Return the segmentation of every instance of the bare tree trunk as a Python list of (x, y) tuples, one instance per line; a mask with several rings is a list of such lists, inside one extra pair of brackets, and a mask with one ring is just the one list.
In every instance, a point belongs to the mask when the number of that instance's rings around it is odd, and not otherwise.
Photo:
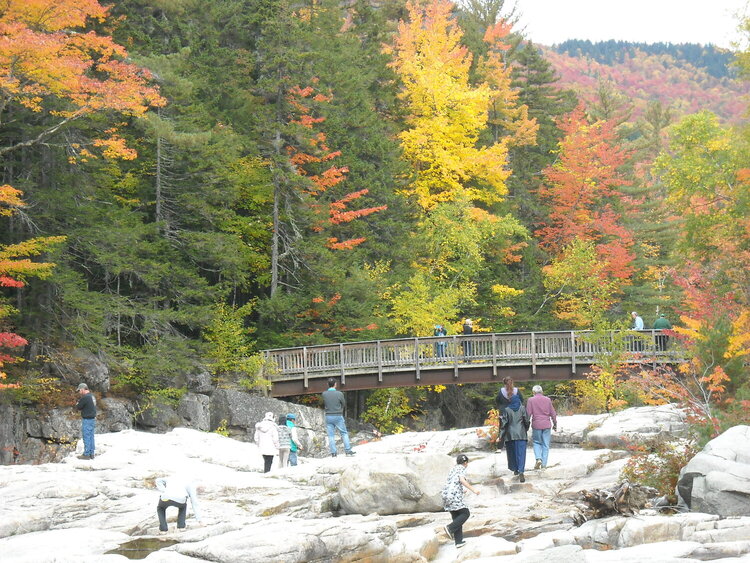
[(275, 171), (273, 180), (274, 186), (273, 217), (272, 244), (271, 245), (271, 297), (273, 297), (278, 289), (279, 279), (279, 238), (280, 220), (279, 216), (280, 194), (279, 175)]
[(155, 222), (161, 222), (162, 218), (162, 141), (162, 137), (157, 135), (156, 152), (155, 188)]

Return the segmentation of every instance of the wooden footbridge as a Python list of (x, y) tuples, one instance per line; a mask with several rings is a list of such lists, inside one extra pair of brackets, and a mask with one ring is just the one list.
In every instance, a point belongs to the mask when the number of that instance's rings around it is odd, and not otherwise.
[(675, 350), (666, 350), (666, 336), (658, 330), (612, 332), (605, 338), (594, 339), (590, 331), (504, 333), (486, 333), (440, 337), (423, 337), (307, 346), (263, 351), (265, 359), (264, 376), (272, 382), (271, 395), (277, 397), (323, 392), (327, 387), (327, 378), (336, 377), (341, 391), (395, 387), (447, 384), (497, 382), (507, 375), (518, 381), (582, 379), (601, 355), (623, 352), (628, 362), (653, 364), (680, 362)]

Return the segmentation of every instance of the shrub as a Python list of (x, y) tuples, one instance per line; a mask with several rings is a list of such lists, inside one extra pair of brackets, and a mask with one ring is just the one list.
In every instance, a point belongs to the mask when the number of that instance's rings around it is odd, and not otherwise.
[(692, 441), (669, 441), (657, 438), (644, 445), (632, 446), (628, 448), (636, 453), (627, 462), (620, 475), (621, 479), (626, 479), (634, 483), (655, 488), (662, 495), (666, 497), (671, 504), (676, 504), (677, 500), (675, 490), (680, 471), (698, 451), (696, 443)]

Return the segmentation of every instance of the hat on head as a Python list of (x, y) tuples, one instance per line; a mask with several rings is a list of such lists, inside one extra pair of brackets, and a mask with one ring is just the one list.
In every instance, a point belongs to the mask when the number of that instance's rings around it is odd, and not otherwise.
[(274, 420), (274, 416), (273, 412), (266, 412), (265, 415), (265, 420), (269, 420), (272, 421)]
[(89, 389), (87, 384), (85, 383), (80, 383), (77, 388), (78, 391), (83, 390), (87, 390)]
[(292, 420), (296, 419), (296, 415), (293, 413), (288, 413), (286, 416), (287, 419), (291, 419)]

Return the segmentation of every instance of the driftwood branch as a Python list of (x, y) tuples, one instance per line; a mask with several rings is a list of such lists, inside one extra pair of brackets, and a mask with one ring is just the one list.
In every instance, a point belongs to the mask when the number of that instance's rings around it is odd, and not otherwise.
[(581, 501), (571, 513), (575, 524), (580, 525), (591, 519), (596, 519), (617, 514), (631, 516), (635, 514), (641, 509), (650, 505), (652, 500), (659, 496), (659, 492), (655, 488), (634, 484), (627, 481), (607, 489), (597, 489), (582, 491), (580, 497)]

